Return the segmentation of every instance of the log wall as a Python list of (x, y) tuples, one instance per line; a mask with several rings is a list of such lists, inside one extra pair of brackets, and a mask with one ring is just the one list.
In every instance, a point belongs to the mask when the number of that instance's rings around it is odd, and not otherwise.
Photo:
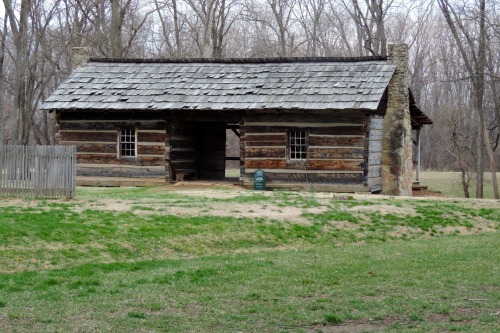
[(167, 167), (170, 171), (170, 181), (175, 181), (175, 172), (181, 170), (191, 170), (191, 174), (188, 175), (187, 179), (197, 177), (196, 154), (196, 128), (188, 123), (168, 123), (168, 133), (169, 140), (167, 140), (167, 152), (168, 150), (166, 161)]
[[(368, 128), (369, 118), (361, 111), (339, 111), (330, 113), (314, 114), (300, 113), (284, 115), (263, 115), (247, 116), (245, 120), (240, 123), (241, 143), (242, 155), (240, 184), (246, 187), (253, 187), (253, 173), (258, 169), (263, 169), (267, 175), (267, 187), (271, 189), (276, 188), (301, 189), (315, 187), (319, 190), (342, 191), (368, 191), (367, 177), (368, 173)], [(307, 132), (307, 159), (298, 161), (288, 159), (288, 141), (287, 133), (291, 130), (303, 130)]]
[[(168, 177), (168, 171), (165, 167), (167, 133), (166, 128), (166, 122), (156, 113), (143, 113), (139, 112), (129, 113), (114, 112), (104, 113), (98, 113), (86, 112), (82, 118), (82, 113), (72, 113), (66, 112), (58, 114), (58, 131), (56, 135), (61, 145), (75, 145), (77, 149), (77, 175), (95, 177), (121, 177), (164, 178)], [(119, 130), (125, 128), (136, 128), (137, 142), (137, 156), (131, 157), (119, 157)]]
[(379, 192), (382, 190), (382, 182), (381, 178), (382, 168), (382, 144), (383, 132), (384, 120), (383, 116), (379, 115), (373, 115), (371, 118), (369, 128), (370, 129), (369, 136), (369, 141), (368, 180), (369, 188), (372, 193)]

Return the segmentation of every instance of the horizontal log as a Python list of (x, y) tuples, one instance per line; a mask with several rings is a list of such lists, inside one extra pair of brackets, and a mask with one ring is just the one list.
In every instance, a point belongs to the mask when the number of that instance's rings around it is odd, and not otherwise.
[(245, 161), (245, 167), (249, 169), (288, 169), (311, 170), (325, 170), (348, 171), (363, 171), (365, 162), (357, 160), (353, 161), (337, 160), (311, 160), (303, 162), (290, 162), (284, 159), (247, 159)]
[(138, 132), (137, 135), (137, 140), (141, 142), (165, 142), (166, 135), (164, 134), (166, 133), (154, 133), (142, 132)]
[(309, 127), (304, 125), (300, 123), (297, 123), (296, 126), (288, 126), (284, 127), (280, 126), (259, 126), (255, 125), (251, 126), (245, 126), (246, 133), (279, 133), (281, 132), (286, 133), (287, 130), (294, 129), (303, 130), (308, 129), (310, 134), (325, 135), (364, 135), (365, 131), (363, 126), (327, 126), (324, 124), (320, 127)]
[(162, 169), (145, 167), (141, 168), (114, 167), (89, 167), (81, 164), (77, 165), (76, 172), (77, 176), (98, 177), (119, 177), (142, 178), (163, 178), (167, 176), (165, 168)]
[(165, 121), (153, 121), (149, 120), (143, 121), (83, 121), (60, 121), (60, 129), (65, 130), (116, 130), (122, 128), (136, 128), (146, 130), (165, 130)]
[(264, 122), (246, 121), (244, 125), (246, 128), (255, 126), (278, 127), (282, 128), (285, 127), (293, 127), (318, 128), (326, 127), (345, 126), (358, 126), (363, 125), (365, 119), (358, 119), (351, 123), (340, 122), (332, 121), (327, 121), (320, 117), (314, 119), (310, 119), (313, 121), (305, 121), (301, 118), (297, 118), (296, 120), (288, 122), (283, 120), (279, 115), (272, 121), (268, 122)]
[[(273, 173), (284, 173), (282, 174), (291, 173), (307, 173), (311, 174), (316, 173), (334, 173), (338, 174), (345, 173), (362, 174), (365, 172), (363, 171), (343, 171), (321, 170), (313, 170), (293, 169), (261, 169), (266, 172)], [(258, 169), (246, 169), (242, 171), (244, 172), (242, 173), (253, 173)]]
[(177, 169), (197, 169), (195, 161), (194, 160), (192, 161), (172, 161), (170, 162), (170, 166), (174, 171)]
[(115, 164), (126, 165), (149, 166), (160, 166), (165, 165), (165, 161), (164, 157), (149, 156), (127, 157), (117, 157), (116, 154), (85, 154), (77, 154), (77, 163), (81, 163), (83, 164), (87, 163), (98, 164)]
[(117, 154), (117, 144), (115, 143), (99, 143), (85, 142), (83, 143), (78, 143), (76, 144), (77, 150), (78, 153), (82, 153), (86, 152), (93, 153), (106, 153)]
[(285, 158), (286, 156), (286, 148), (284, 147), (246, 147), (245, 152), (245, 156), (246, 158), (255, 157), (262, 157), (281, 158)]
[(340, 127), (333, 127), (313, 128), (309, 128), (309, 134), (324, 135), (364, 135), (365, 131), (364, 127), (360, 126), (344, 126)]
[(350, 136), (346, 137), (336, 136), (321, 136), (309, 135), (308, 140), (310, 146), (318, 146), (337, 147), (341, 146), (342, 147), (363, 147), (365, 139), (363, 136)]
[[(263, 127), (251, 126), (246, 127), (247, 133), (267, 135), (265, 133), (276, 133), (283, 132), (283, 135), (285, 135), (287, 130), (292, 129), (308, 130), (309, 135), (357, 135), (364, 136), (365, 132), (364, 127), (360, 126), (341, 126), (321, 127), (313, 128), (315, 127), (300, 126), (301, 124), (298, 124), (299, 126), (283, 128), (262, 126)], [(252, 138), (258, 135), (246, 135), (244, 139)], [(284, 139), (286, 140), (286, 135)]]
[(182, 151), (177, 150), (173, 150), (170, 154), (171, 161), (172, 160), (195, 160), (196, 156), (196, 151), (192, 150), (193, 151), (180, 150)]
[(286, 135), (284, 132), (281, 134), (272, 134), (250, 135), (245, 135), (245, 143), (247, 147), (258, 146), (282, 146), (286, 145)]
[[(362, 174), (356, 173), (274, 173), (267, 172), (266, 177), (267, 181), (279, 181), (317, 183), (326, 183), (349, 184), (362, 184), (367, 180)], [(245, 174), (242, 178), (246, 180), (253, 180), (253, 173), (251, 174)]]
[(362, 159), (364, 156), (364, 149), (360, 148), (322, 148), (310, 147), (308, 153), (310, 159)]
[(77, 142), (79, 141), (84, 142), (117, 142), (118, 136), (118, 132), (107, 132), (77, 131), (60, 131), (60, 141), (62, 142), (66, 141)]
[(287, 161), (284, 159), (270, 159), (254, 160), (246, 158), (244, 163), (246, 168), (257, 169), (278, 169), (287, 168)]
[(325, 123), (356, 123), (362, 121), (365, 117), (364, 112), (357, 110), (356, 111), (342, 112), (336, 112), (335, 114), (317, 113), (313, 113), (307, 112), (307, 113), (285, 114), (281, 112), (278, 114), (263, 114), (259, 115), (253, 114), (246, 117), (247, 122), (244, 124), (258, 122), (288, 122), (295, 123), (299, 122), (312, 123), (317, 123), (319, 119)]
[(145, 155), (155, 155), (164, 156), (165, 152), (165, 146), (163, 145), (143, 145), (139, 144), (137, 147), (138, 154)]
[(310, 169), (315, 170), (327, 170), (348, 171), (361, 171), (364, 169), (365, 165), (364, 160), (311, 160), (308, 163)]
[[(309, 191), (314, 190), (314, 191), (343, 193), (356, 192), (369, 192), (369, 188), (364, 184), (327, 184), (320, 183), (312, 185), (304, 182), (280, 182), (276, 181), (266, 183), (266, 189), (271, 190), (289, 190), (298, 191), (302, 190)], [(240, 185), (246, 188), (251, 189), (253, 188), (253, 181), (241, 181)]]

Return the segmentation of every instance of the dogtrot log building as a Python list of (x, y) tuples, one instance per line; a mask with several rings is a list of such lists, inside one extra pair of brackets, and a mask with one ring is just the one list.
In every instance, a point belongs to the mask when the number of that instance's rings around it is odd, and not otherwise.
[[(240, 161), (239, 183), (247, 188), (253, 186), (253, 173), (260, 168), (266, 172), (268, 188), (298, 189), (313, 186), (318, 190), (383, 193), (397, 195), (412, 195), (413, 144), (412, 130), (418, 132), (422, 125), (432, 122), (416, 105), (408, 85), (407, 48), (405, 44), (392, 44), (387, 57), (329, 58), (203, 59), (158, 60), (116, 59), (89, 59), (87, 48), (75, 49), (73, 59), (74, 71), (43, 104), (43, 109), (57, 113), (56, 138), (59, 144), (77, 145), (77, 175), (94, 177), (159, 177), (168, 182), (193, 179), (224, 180), (227, 160)], [(232, 130), (239, 139), (239, 153), (226, 157), (226, 130)]]

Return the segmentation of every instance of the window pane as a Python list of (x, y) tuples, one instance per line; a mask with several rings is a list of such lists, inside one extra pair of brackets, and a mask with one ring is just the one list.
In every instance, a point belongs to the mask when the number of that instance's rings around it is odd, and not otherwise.
[(135, 129), (122, 129), (120, 133), (120, 156), (136, 156), (136, 147), (135, 140), (136, 142), (135, 133)]
[(289, 158), (292, 160), (303, 160), (307, 158), (306, 147), (307, 149), (306, 142), (306, 131), (289, 131), (289, 150), (290, 154)]

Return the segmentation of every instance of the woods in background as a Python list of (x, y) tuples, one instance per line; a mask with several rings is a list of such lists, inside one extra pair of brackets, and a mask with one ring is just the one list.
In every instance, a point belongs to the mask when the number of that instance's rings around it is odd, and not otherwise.
[(419, 0), (415, 1), (393, 0), (51, 0), (2, 0), (6, 12), (0, 23), (0, 144), (53, 144), (53, 122), (51, 114), (37, 111), (40, 104), (71, 71), (70, 51), (72, 47), (89, 46), (97, 57), (130, 58), (171, 58), (202, 57), (206, 58), (386, 55), (388, 42), (404, 42), (410, 46), (410, 84), (418, 105), (434, 120), (434, 126), (424, 130), (422, 141), (422, 160), (424, 168), (461, 170), (463, 178), (464, 193), (469, 193), (472, 176), (477, 175), (476, 195), (482, 197), (482, 170), (494, 171), (500, 159), (499, 147), (500, 117), (500, 18), (497, 2), (492, 0)]

